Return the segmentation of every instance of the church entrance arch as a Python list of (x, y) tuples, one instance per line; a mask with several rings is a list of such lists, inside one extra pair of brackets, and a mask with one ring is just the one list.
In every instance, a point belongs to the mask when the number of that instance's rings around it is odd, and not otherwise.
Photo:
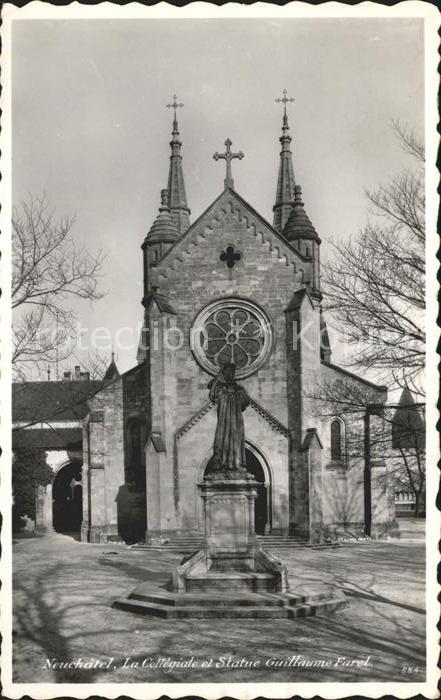
[(271, 481), (269, 469), (266, 461), (258, 449), (246, 440), (246, 463), (247, 469), (255, 478), (258, 483), (258, 491), (257, 498), (255, 502), (255, 530), (256, 534), (261, 535), (268, 534), (271, 530)]
[(82, 466), (80, 462), (70, 462), (60, 469), (55, 477), (53, 484), (53, 527), (55, 531), (60, 533), (69, 534), (75, 538), (79, 538), (82, 520)]

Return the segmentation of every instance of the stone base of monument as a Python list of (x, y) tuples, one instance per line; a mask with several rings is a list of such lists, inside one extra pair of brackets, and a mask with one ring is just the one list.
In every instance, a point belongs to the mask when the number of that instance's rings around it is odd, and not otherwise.
[(288, 618), (331, 612), (346, 605), (345, 597), (329, 588), (302, 585), (292, 590), (288, 582), (286, 566), (274, 556), (259, 546), (254, 531), (254, 502), (257, 495), (257, 482), (244, 479), (214, 479), (198, 484), (204, 503), (205, 531), (205, 548), (186, 559), (174, 570), (167, 589), (158, 589), (148, 584), (139, 585), (128, 597), (114, 601), (114, 607), (134, 613), (169, 618)]

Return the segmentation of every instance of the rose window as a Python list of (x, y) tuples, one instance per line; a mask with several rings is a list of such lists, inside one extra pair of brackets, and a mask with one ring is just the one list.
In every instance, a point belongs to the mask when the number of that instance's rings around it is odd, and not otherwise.
[(253, 304), (244, 300), (224, 299), (213, 303), (204, 309), (197, 318), (191, 332), (191, 346), (197, 360), (205, 370), (212, 374), (216, 374), (224, 363), (234, 363), (236, 367), (236, 378), (242, 378), (248, 376), (257, 370), (265, 360), (270, 350), (272, 336), (270, 323), (263, 311)]

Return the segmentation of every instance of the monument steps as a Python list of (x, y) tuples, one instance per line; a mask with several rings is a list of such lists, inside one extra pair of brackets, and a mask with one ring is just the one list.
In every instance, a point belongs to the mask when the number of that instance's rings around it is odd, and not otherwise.
[(182, 619), (186, 618), (197, 619), (223, 619), (227, 618), (242, 619), (289, 619), (331, 613), (346, 606), (346, 602), (341, 596), (326, 597), (326, 595), (290, 596), (286, 594), (273, 594), (271, 599), (260, 598), (258, 593), (247, 600), (231, 593), (227, 599), (214, 598), (209, 596), (199, 595), (197, 600), (189, 598), (184, 603), (183, 599), (188, 594), (177, 594), (172, 602), (162, 595), (150, 594), (148, 602), (132, 594), (127, 598), (120, 598), (113, 603), (113, 607), (124, 611), (151, 617)]
[[(217, 423), (212, 455), (208, 461), (203, 479), (196, 485), (203, 503), (204, 531), (157, 533), (150, 544), (138, 545), (138, 549), (183, 554), (188, 552), (173, 569), (166, 589), (160, 587), (153, 581), (139, 585), (126, 598), (119, 598), (112, 604), (115, 608), (132, 613), (168, 619), (288, 619), (333, 612), (347, 605), (344, 593), (332, 589), (327, 585), (318, 588), (315, 579), (308, 582), (298, 577), (290, 590), (287, 567), (271, 548), (303, 548), (313, 546), (299, 537), (277, 534), (256, 538), (255, 504), (259, 491), (259, 483), (245, 467), (245, 446), (243, 412), (251, 401), (246, 389), (234, 381), (235, 363), (222, 363), (219, 373), (208, 383), (210, 402), (218, 404)], [(307, 530), (298, 530), (296, 534), (305, 536)]]
[(193, 592), (215, 591), (224, 592), (227, 590), (231, 592), (241, 591), (250, 593), (261, 592), (268, 592), (274, 590), (274, 577), (271, 573), (257, 572), (244, 573), (235, 571), (231, 572), (217, 571), (208, 571), (201, 573), (196, 573), (188, 574), (186, 578), (186, 591)]
[(136, 590), (128, 597), (132, 600), (139, 600), (149, 603), (157, 603), (161, 605), (167, 605), (175, 607), (197, 606), (201, 604), (205, 606), (231, 607), (232, 603), (235, 607), (259, 607), (290, 606), (323, 600), (329, 598), (329, 593), (319, 593), (307, 595), (281, 594), (255, 594), (252, 598), (247, 594), (240, 593), (218, 594), (215, 596), (202, 593), (195, 595), (189, 593), (181, 594), (166, 593), (156, 594)]

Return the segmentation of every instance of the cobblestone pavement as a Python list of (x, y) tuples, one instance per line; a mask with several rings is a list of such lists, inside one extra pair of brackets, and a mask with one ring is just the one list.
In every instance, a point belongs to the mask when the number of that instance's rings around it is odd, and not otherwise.
[[(93, 545), (80, 543), (64, 535), (55, 534), (42, 537), (15, 540), (13, 551), (14, 595), (14, 682), (223, 682), (424, 681), (425, 639), (424, 542), (388, 542), (351, 545), (325, 550), (282, 550), (275, 552), (288, 565), (292, 586), (307, 581), (336, 585), (348, 595), (348, 608), (328, 616), (290, 620), (166, 620), (140, 617), (111, 608), (112, 600), (128, 593), (141, 581), (151, 581), (157, 586), (166, 582), (170, 571), (180, 560), (180, 556), (172, 553), (131, 550), (120, 544)], [(71, 662), (72, 668), (63, 668), (63, 662)]]

